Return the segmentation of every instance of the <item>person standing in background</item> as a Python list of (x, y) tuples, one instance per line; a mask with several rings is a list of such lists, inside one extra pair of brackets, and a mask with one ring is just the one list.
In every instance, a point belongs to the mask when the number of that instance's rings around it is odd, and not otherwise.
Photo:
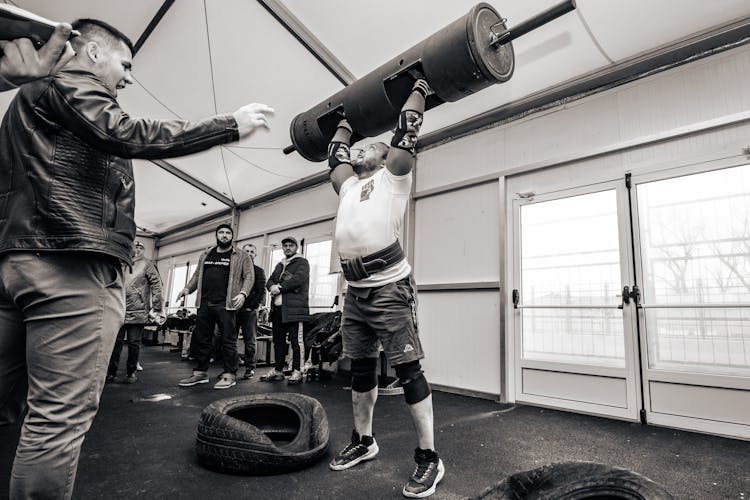
[(133, 265), (125, 269), (123, 275), (126, 298), (125, 324), (119, 330), (109, 365), (106, 381), (111, 382), (115, 380), (117, 373), (123, 344), (127, 341), (128, 353), (126, 364), (126, 377), (123, 382), (132, 383), (137, 381), (137, 372), (141, 342), (145, 325), (149, 320), (149, 314), (151, 310), (161, 313), (162, 309), (162, 283), (157, 269), (152, 261), (144, 257), (145, 249), (143, 244), (136, 240), (133, 246)]

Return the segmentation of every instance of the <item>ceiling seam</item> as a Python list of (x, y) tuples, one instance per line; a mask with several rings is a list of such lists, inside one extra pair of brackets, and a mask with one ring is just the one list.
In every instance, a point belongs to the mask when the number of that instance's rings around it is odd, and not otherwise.
[(135, 56), (139, 51), (151, 34), (156, 28), (169, 9), (173, 4), (175, 0), (165, 0), (144, 31), (138, 39), (134, 46), (133, 56)]
[(256, 0), (295, 38), (335, 77), (346, 87), (357, 79), (336, 56), (310, 31), (306, 27), (295, 15), (278, 0)]
[(236, 202), (223, 194), (219, 192), (170, 163), (164, 160), (158, 159), (151, 159), (150, 162), (158, 166), (164, 170), (196, 188), (208, 195), (219, 201), (223, 204), (229, 207), (234, 207)]

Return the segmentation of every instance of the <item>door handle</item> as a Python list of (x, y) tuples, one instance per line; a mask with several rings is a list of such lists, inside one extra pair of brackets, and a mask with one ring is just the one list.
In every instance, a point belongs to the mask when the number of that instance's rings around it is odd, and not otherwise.
[(630, 300), (630, 291), (628, 286), (627, 285), (623, 287), (621, 298), (622, 296), (622, 301), (620, 305), (619, 304), (618, 309), (623, 309), (625, 304), (629, 304)]
[(623, 287), (622, 296), (622, 303), (617, 307), (622, 310), (625, 304), (629, 304), (631, 299), (635, 302), (636, 306), (640, 306), (640, 297), (641, 299), (640, 291), (637, 285), (633, 286), (632, 291), (627, 285)]

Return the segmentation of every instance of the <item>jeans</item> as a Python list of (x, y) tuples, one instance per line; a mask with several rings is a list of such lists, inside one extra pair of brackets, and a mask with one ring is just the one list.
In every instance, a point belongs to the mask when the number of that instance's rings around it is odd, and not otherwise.
[(145, 326), (140, 324), (127, 324), (120, 328), (116, 340), (110, 361), (109, 360), (108, 376), (116, 376), (118, 369), (123, 346), (127, 341), (128, 353), (126, 364), (126, 370), (128, 377), (136, 372), (139, 358), (140, 346)]
[(257, 310), (251, 310), (243, 309), (237, 313), (237, 332), (242, 329), (244, 338), (245, 370), (253, 370), (256, 366), (256, 346), (257, 324)]
[[(41, 498), (71, 498), (83, 439), (97, 413), (109, 358), (119, 329), (123, 323), (125, 310), (122, 272), (119, 262), (103, 255), (80, 252), (37, 252), (15, 251), (0, 255), (0, 408), (20, 408), (19, 395), (26, 397), (28, 412), (24, 418), (10, 479), (10, 499)], [(22, 415), (5, 415), (6, 421), (18, 420)], [(18, 388), (27, 384), (27, 392)]]
[(301, 358), (304, 351), (303, 327), (303, 322), (290, 322), (286, 323), (282, 322), (282, 312), (281, 307), (274, 307), (271, 314), (272, 320), (272, 330), (274, 349), (275, 365), (275, 369), (279, 371), (283, 370), (287, 353), (287, 337), (292, 349), (292, 370), (300, 370), (301, 366)]
[(226, 309), (225, 304), (201, 304), (196, 315), (196, 323), (193, 335), (192, 353), (196, 360), (195, 372), (206, 372), (208, 368), (212, 345), (214, 329), (218, 325), (221, 338), (221, 346), (223, 369), (223, 373), (236, 374), (238, 369), (237, 334), (235, 327), (236, 311)]

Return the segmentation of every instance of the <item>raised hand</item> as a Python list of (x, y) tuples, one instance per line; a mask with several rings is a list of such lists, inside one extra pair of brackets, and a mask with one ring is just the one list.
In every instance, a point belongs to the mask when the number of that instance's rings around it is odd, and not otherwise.
[(270, 127), (267, 116), (274, 113), (274, 109), (264, 104), (256, 103), (252, 103), (244, 106), (235, 111), (233, 115), (237, 123), (240, 137), (245, 137), (250, 135), (260, 127), (270, 129)]
[(4, 54), (0, 60), (0, 75), (8, 82), (14, 85), (19, 85), (52, 74), (70, 60), (75, 54), (68, 40), (72, 30), (71, 25), (66, 23), (59, 23), (48, 41), (38, 50), (30, 39), (24, 38), (11, 41), (0, 41), (0, 48)]

